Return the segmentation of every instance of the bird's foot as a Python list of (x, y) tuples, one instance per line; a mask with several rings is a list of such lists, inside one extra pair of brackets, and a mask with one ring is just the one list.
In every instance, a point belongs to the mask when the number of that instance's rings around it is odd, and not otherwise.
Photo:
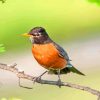
[(33, 78), (33, 84), (35, 84), (35, 82), (41, 82), (41, 77), (40, 76), (38, 77)]
[(62, 83), (60, 79), (58, 79), (57, 84), (59, 87), (60, 89), (62, 84)]
[(41, 78), (44, 74), (48, 72), (49, 71), (44, 71), (46, 72), (43, 72), (40, 76), (33, 78), (33, 83), (37, 82), (42, 84), (41, 79)]

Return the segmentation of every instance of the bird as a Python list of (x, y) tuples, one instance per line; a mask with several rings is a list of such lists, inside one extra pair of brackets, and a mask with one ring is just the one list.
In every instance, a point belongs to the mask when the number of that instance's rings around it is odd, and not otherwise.
[(71, 60), (70, 60), (68, 55), (66, 51), (59, 45), (50, 38), (45, 28), (41, 27), (35, 27), (31, 29), (28, 33), (24, 33), (23, 36), (29, 37), (31, 41), (32, 45), (32, 53), (34, 57), (39, 64), (46, 69), (48, 69), (45, 72), (41, 74), (38, 78), (41, 78), (47, 71), (49, 74), (53, 74), (58, 75), (58, 79), (57, 83), (59, 86), (60, 88), (61, 84), (61, 80), (60, 75), (62, 74), (66, 74), (71, 72), (81, 75), (86, 75), (84, 74), (73, 66), (71, 63)]

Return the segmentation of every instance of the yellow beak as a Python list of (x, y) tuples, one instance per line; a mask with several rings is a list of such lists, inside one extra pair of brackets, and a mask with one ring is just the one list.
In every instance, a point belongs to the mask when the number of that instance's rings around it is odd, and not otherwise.
[(29, 37), (33, 36), (27, 33), (23, 33), (25, 34), (22, 34), (22, 36)]

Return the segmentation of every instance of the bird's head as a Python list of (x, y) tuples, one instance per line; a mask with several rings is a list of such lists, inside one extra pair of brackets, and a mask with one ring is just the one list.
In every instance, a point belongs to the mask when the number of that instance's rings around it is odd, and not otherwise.
[(30, 37), (32, 43), (35, 43), (40, 44), (48, 42), (50, 39), (46, 31), (43, 27), (36, 27), (32, 29), (27, 33), (23, 34), (23, 36)]

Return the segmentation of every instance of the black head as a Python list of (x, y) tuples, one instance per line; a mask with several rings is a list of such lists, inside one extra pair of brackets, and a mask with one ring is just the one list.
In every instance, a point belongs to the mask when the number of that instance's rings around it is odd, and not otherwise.
[(32, 43), (39, 44), (44, 44), (50, 42), (51, 40), (48, 35), (46, 31), (43, 27), (36, 27), (32, 29), (31, 29), (29, 33), (27, 34), (31, 35), (31, 39)]
[(47, 35), (47, 33), (43, 27), (36, 27), (32, 29), (31, 29), (29, 33), (27, 34), (33, 35), (34, 37), (37, 36), (35, 37)]

